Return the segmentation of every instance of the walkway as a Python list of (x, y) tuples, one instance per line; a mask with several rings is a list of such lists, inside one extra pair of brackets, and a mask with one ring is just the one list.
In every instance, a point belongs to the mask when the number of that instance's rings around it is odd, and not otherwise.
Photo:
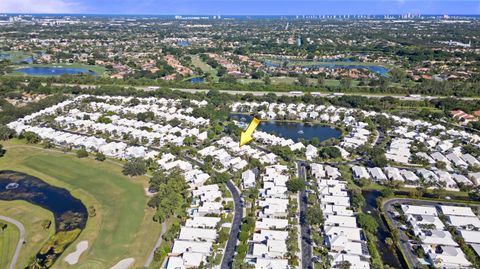
[(165, 233), (167, 229), (166, 221), (165, 221), (161, 223), (162, 227), (161, 232), (157, 241), (147, 259), (144, 265), (144, 267), (146, 267), (148, 268), (151, 264), (153, 260), (156, 249), (160, 246), (163, 240), (163, 236)]
[(25, 235), (26, 233), (23, 224), (16, 220), (5, 216), (0, 215), (0, 220), (2, 220), (6, 222), (8, 222), (14, 225), (19, 229), (20, 233), (20, 234), (16, 249), (9, 266), (9, 269), (15, 269), (18, 258), (20, 254), (21, 249), (25, 241)]

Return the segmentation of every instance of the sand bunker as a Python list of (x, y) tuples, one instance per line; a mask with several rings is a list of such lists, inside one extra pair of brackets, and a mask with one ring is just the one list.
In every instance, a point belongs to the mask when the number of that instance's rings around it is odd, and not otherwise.
[(134, 263), (135, 259), (133, 258), (127, 258), (122, 260), (112, 267), (109, 269), (126, 269), (128, 268)]
[(64, 258), (65, 262), (66, 262), (71, 265), (77, 264), (80, 257), (83, 252), (87, 250), (88, 246), (88, 241), (85, 240), (80, 242), (76, 245), (76, 251), (69, 254)]

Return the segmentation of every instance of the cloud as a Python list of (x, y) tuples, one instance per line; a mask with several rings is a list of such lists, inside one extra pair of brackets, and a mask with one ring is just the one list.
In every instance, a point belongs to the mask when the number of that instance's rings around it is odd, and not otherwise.
[(80, 3), (76, 1), (64, 0), (0, 0), (0, 12), (5, 13), (79, 13), (85, 10), (84, 6)]

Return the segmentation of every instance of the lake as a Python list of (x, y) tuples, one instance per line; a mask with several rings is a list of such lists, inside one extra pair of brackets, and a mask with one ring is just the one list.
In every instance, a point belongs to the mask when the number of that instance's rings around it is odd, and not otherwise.
[(0, 54), (0, 60), (4, 59), (8, 59), (11, 58), (11, 55), (9, 54)]
[(29, 75), (47, 75), (51, 76), (70, 75), (86, 74), (91, 75), (95, 75), (96, 73), (90, 70), (85, 69), (81, 68), (77, 68), (57, 67), (28, 67), (24, 68), (20, 68), (15, 70), (18, 72), (23, 73)]
[(178, 44), (176, 45), (184, 46), (188, 46), (192, 43), (185, 41), (180, 41), (176, 43)]
[[(46, 209), (52, 212), (54, 216), (56, 234), (50, 237), (41, 249), (35, 256), (36, 260), (43, 268), (50, 268), (71, 243), (75, 241), (80, 233), (85, 227), (88, 216), (87, 210), (83, 203), (78, 199), (74, 197), (65, 189), (53, 186), (33, 176), (19, 172), (5, 170), (7, 171), (0, 171), (0, 200), (10, 201), (15, 200), (23, 200)], [(26, 261), (21, 262), (26, 264)]]
[[(331, 138), (340, 138), (342, 134), (341, 131), (332, 127), (319, 124), (311, 124), (299, 122), (291, 122), (269, 121), (261, 121), (261, 122), (257, 129), (266, 132), (277, 135), (284, 138), (293, 140), (297, 142), (301, 139), (310, 140), (317, 138), (321, 141), (327, 140)], [(238, 120), (246, 125), (251, 121), (252, 117), (248, 115), (242, 114), (232, 114), (229, 116), (233, 119)]]
[[(305, 65), (301, 66), (304, 68), (311, 69), (325, 68), (334, 69), (367, 69), (372, 72), (378, 74), (382, 76), (388, 76), (389, 69), (385, 67), (381, 66), (376, 66), (372, 65), (372, 66), (357, 65), (353, 63), (351, 64), (335, 64), (335, 61), (331, 60), (333, 61), (318, 61), (322, 63), (317, 64), (313, 63), (310, 65)], [(265, 61), (264, 64), (268, 67), (280, 67), (281, 65), (282, 64), (272, 62), (270, 61)], [(347, 62), (351, 62), (349, 61), (344, 61)]]
[[(12, 171), (0, 171), (0, 200), (23, 200), (51, 211), (54, 215), (57, 230), (67, 231), (77, 229), (84, 229), (88, 216), (87, 210), (83, 203), (78, 199), (72, 196), (66, 189), (55, 187), (35, 177), (20, 172)], [(19, 187), (13, 188), (6, 188), (10, 183), (17, 183)]]
[(190, 83), (195, 84), (199, 83), (203, 83), (205, 82), (205, 78), (203, 77), (195, 77), (197, 78), (192, 78), (188, 80)]

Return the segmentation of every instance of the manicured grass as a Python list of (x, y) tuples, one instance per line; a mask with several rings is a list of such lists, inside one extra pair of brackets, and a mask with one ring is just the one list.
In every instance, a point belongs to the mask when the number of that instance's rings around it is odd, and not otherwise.
[[(295, 77), (271, 77), (271, 83), (275, 85), (282, 84), (293, 85), (297, 83), (298, 81), (299, 80)], [(325, 79), (324, 82), (323, 86), (327, 86), (336, 87), (340, 85), (340, 80), (330, 79)], [(259, 79), (239, 79), (238, 81), (241, 83), (245, 84), (254, 83), (259, 83), (263, 84), (264, 82), (263, 80)], [(318, 85), (318, 79), (312, 78), (307, 78), (308, 84), (313, 85)], [(352, 86), (357, 86), (359, 83), (359, 81), (353, 80), (352, 82)]]
[[(48, 238), (54, 234), (55, 228), (55, 224), (53, 218), (53, 214), (49, 211), (24, 201), (0, 201), (0, 214), (14, 219), (20, 222), (24, 225), (26, 231), (25, 242), (20, 253), (16, 268), (23, 268), (27, 265), (28, 259), (36, 254), (48, 239)], [(11, 243), (12, 252), (8, 255), (8, 259), (5, 260), (4, 252), (7, 255), (2, 246), (3, 240), (0, 239), (0, 268), (7, 268), (4, 262), (10, 263), (15, 248), (18, 241), (18, 230), (13, 224), (9, 224), (9, 227), (13, 227), (17, 233), (16, 238)], [(43, 222), (48, 220), (52, 221), (50, 227), (46, 229), (44, 227)]]
[(0, 51), (0, 54), (7, 54), (11, 56), (7, 58), (4, 59), (11, 61), (12, 62), (16, 62), (24, 60), (28, 58), (31, 58), (34, 53), (30, 53), (21, 51)]
[[(290, 61), (288, 62), (288, 66), (297, 66), (302, 67), (307, 66), (314, 66), (312, 65), (319, 66), (323, 65), (330, 66), (328, 65), (347, 66), (380, 66), (388, 68), (393, 67), (390, 65), (386, 64), (369, 62), (347, 61), (328, 61), (330, 62), (322, 61), (312, 61), (306, 60), (304, 61)], [(264, 59), (273, 63), (278, 64), (283, 64), (283, 60), (269, 59)]]
[(212, 77), (216, 78), (216, 81), (218, 81), (218, 76), (217, 78), (218, 71), (200, 59), (199, 55), (191, 55), (192, 63), (194, 66), (200, 68), (204, 73), (208, 73), (212, 75)]
[(8, 224), (4, 230), (0, 229), (0, 268), (8, 268), (14, 253), (19, 237), (19, 231), (17, 227), (10, 223), (0, 220), (0, 224)]
[[(12, 66), (12, 67), (14, 71), (9, 75), (15, 75), (28, 76), (25, 74), (14, 70), (21, 68), (38, 67), (49, 67), (68, 68), (79, 68), (87, 70), (90, 70), (96, 73), (97, 75), (102, 76), (106, 71), (106, 70), (103, 66), (91, 65), (80, 64), (74, 63), (75, 64), (62, 63), (58, 63), (60, 64), (54, 63), (56, 64), (36, 64), (20, 65), (16, 65)], [(46, 76), (48, 75), (43, 75)]]
[[(100, 163), (91, 158), (78, 159), (74, 155), (48, 150), (24, 144), (16, 140), (3, 143), (7, 150), (6, 156), (0, 159), (0, 169), (9, 169), (24, 172), (37, 177), (53, 185), (68, 189), (74, 196), (82, 200), (86, 207), (94, 206), (96, 210), (96, 217), (90, 217), (84, 230), (73, 244), (69, 246), (52, 268), (108, 268), (124, 258), (135, 257), (135, 264), (134, 268), (142, 266), (159, 235), (161, 225), (152, 221), (154, 211), (146, 206), (148, 198), (145, 196), (143, 188), (147, 185), (147, 177), (131, 178), (126, 177), (121, 174), (121, 165), (109, 162)], [(69, 253), (75, 251), (75, 243), (86, 239), (89, 243), (89, 249), (82, 255), (78, 264), (74, 266), (69, 266), (62, 260)]]

